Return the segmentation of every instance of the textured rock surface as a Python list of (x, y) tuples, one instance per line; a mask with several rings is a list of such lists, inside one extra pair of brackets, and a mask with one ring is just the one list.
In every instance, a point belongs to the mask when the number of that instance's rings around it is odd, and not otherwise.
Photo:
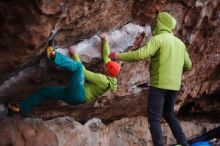
[[(111, 51), (118, 52), (122, 52), (126, 50), (128, 48), (134, 47), (135, 46), (135, 42), (138, 37), (142, 37), (146, 39), (142, 40), (143, 41), (151, 36), (151, 30), (149, 26), (147, 26), (143, 27), (132, 23), (128, 23), (118, 30), (114, 30), (113, 32), (106, 33), (108, 37), (108, 40), (110, 45)], [(92, 60), (101, 60), (102, 58), (102, 42), (98, 35), (95, 35), (88, 39), (86, 39), (81, 42), (80, 42), (75, 45), (82, 61), (86, 63), (92, 63)], [(65, 55), (68, 56), (68, 50), (64, 48), (57, 48), (57, 51), (60, 52)]]
[[(54, 36), (59, 45), (64, 46), (68, 45), (83, 39), (101, 31), (111, 30), (121, 25), (130, 20), (133, 1), (126, 1), (128, 0), (118, 1), (114, 0), (108, 1), (93, 1), (87, 0), (83, 1), (79, 0), (75, 1), (65, 0), (58, 0), (54, 1), (46, 0), (33, 0), (27, 1), (23, 0), (19, 1), (2, 1), (0, 4), (1, 12), (0, 10), (2, 20), (0, 32), (1, 44), (0, 43), (1, 51), (1, 56), (0, 67), (1, 73), (0, 80), (4, 80), (8, 75), (28, 62), (37, 58), (37, 57), (45, 48), (43, 47), (47, 41), (51, 36)], [(12, 54), (16, 54), (16, 57)]]
[(58, 146), (58, 140), (55, 134), (49, 129), (45, 126), (44, 127), (44, 122), (40, 120), (30, 119), (21, 120), (17, 119), (5, 118), (7, 119), (1, 119), (0, 124), (1, 122), (0, 131), (1, 131), (0, 134), (1, 138), (0, 143), (1, 146), (6, 146), (10, 145), (17, 146)]
[[(130, 23), (124, 26), (120, 29), (109, 33), (108, 36), (110, 47), (111, 47), (111, 51), (121, 52), (125, 50), (127, 48), (131, 48), (136, 45), (135, 42), (137, 38), (142, 38), (141, 42), (142, 41), (145, 42), (147, 38), (151, 37), (151, 31), (150, 27), (144, 27)], [(8, 80), (4, 81), (0, 87), (0, 93), (1, 93), (0, 97), (12, 96), (18, 92), (22, 93), (26, 88), (26, 85), (24, 88), (20, 86), (20, 88), (16, 88), (23, 82), (26, 83), (27, 80), (30, 79), (36, 80), (41, 77), (43, 77), (47, 75), (47, 71), (48, 63), (46, 59), (42, 58), (39, 63), (39, 64), (26, 68), (20, 71), (15, 75), (9, 78)], [(79, 43), (75, 45), (82, 61), (88, 64), (88, 63), (93, 64), (100, 62), (102, 59), (101, 49), (102, 45), (100, 38), (96, 35)], [(67, 56), (69, 55), (68, 50), (65, 48), (59, 48), (59, 47), (55, 50)], [(102, 68), (99, 64), (98, 68)]]
[[(177, 27), (174, 32), (179, 37), (186, 43), (191, 58), (193, 62), (193, 67), (191, 71), (184, 74), (181, 91), (179, 92), (175, 110), (179, 111), (179, 115), (184, 117), (190, 115), (194, 118), (200, 115), (199, 120), (211, 120), (209, 115), (214, 116), (216, 121), (219, 122), (219, 107), (220, 103), (219, 99), (220, 83), (220, 41), (219, 43), (220, 29), (219, 25), (220, 19), (220, 4), (218, 0), (185, 0), (174, 1), (163, 0), (159, 1), (151, 0), (146, 1), (138, 0), (102, 0), (98, 1), (84, 0), (85, 1), (78, 0), (74, 1), (68, 0), (31, 0), (27, 1), (23, 0), (18, 1), (14, 0), (8, 1), (4, 0), (0, 2), (0, 20), (2, 20), (0, 30), (0, 100), (12, 100), (23, 99), (41, 87), (47, 85), (65, 85), (68, 79), (68, 72), (56, 68), (50, 64), (44, 55), (45, 48), (49, 39), (53, 37), (57, 43), (57, 48), (65, 48), (72, 44), (77, 45), (82, 59), (88, 68), (97, 71), (101, 68), (100, 52), (100, 41), (96, 34), (105, 30), (111, 38), (110, 43), (112, 50), (122, 51), (122, 49), (115, 49), (122, 47), (124, 51), (128, 51), (133, 50), (143, 45), (147, 39), (145, 36), (149, 36), (149, 27), (153, 25), (157, 12), (165, 10), (169, 10), (178, 21)], [(61, 102), (56, 102), (50, 101), (37, 108), (30, 114), (39, 118), (50, 119), (55, 117), (67, 115), (73, 117), (76, 121), (84, 122), (93, 117), (98, 117), (105, 123), (110, 123), (124, 117), (132, 117), (146, 114), (146, 100), (148, 89), (139, 86), (149, 81), (148, 61), (141, 61), (129, 63), (120, 62), (122, 65), (122, 71), (118, 79), (119, 87), (118, 91), (114, 94), (109, 93), (105, 95), (97, 101), (88, 103), (83, 105), (73, 106), (67, 105)], [(123, 29), (128, 22), (132, 22), (132, 27), (139, 28), (132, 32), (131, 28), (129, 33)], [(125, 136), (124, 140), (119, 139), (116, 144), (128, 142), (128, 137)], [(146, 34), (141, 34), (143, 29), (147, 29)], [(109, 141), (106, 137), (102, 144)], [(52, 135), (51, 140), (56, 141)], [(14, 139), (9, 137), (8, 141)], [(8, 126), (12, 125), (9, 121)], [(105, 135), (106, 131), (101, 134)], [(90, 43), (92, 47), (88, 47)], [(30, 124), (34, 124), (33, 120)], [(20, 135), (17, 136), (24, 138)]]
[[(151, 146), (152, 144), (151, 137), (148, 128), (148, 123), (146, 117), (140, 117), (126, 118), (115, 121), (108, 125), (103, 124), (100, 119), (95, 118), (91, 119), (83, 125), (77, 122), (72, 118), (68, 117), (57, 118), (52, 120), (47, 121), (43, 121), (38, 119), (32, 119), (28, 118), (23, 120), (17, 119), (7, 119), (8, 123), (1, 121), (0, 130), (0, 135), (3, 140), (0, 143), (1, 146), (5, 146), (10, 144), (14, 146), (22, 146), (27, 145), (40, 146), (38, 145), (47, 146), (88, 146)], [(181, 123), (188, 138), (191, 138), (201, 134), (205, 130), (209, 130), (214, 128), (218, 126), (219, 124), (204, 123), (194, 121), (190, 122), (181, 122)], [(172, 144), (176, 142), (166, 124), (163, 124), (163, 128), (164, 134), (165, 145)]]

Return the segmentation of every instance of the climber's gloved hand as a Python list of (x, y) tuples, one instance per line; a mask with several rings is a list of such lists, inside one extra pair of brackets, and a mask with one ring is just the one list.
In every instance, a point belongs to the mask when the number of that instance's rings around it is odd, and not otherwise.
[(115, 52), (111, 52), (109, 56), (109, 58), (114, 59), (118, 59), (118, 54)]
[(102, 32), (104, 33), (100, 33), (98, 36), (103, 40), (107, 40), (108, 39), (106, 33)]
[(70, 56), (72, 56), (77, 53), (77, 48), (76, 47), (72, 45), (73, 46), (71, 46), (68, 48)]

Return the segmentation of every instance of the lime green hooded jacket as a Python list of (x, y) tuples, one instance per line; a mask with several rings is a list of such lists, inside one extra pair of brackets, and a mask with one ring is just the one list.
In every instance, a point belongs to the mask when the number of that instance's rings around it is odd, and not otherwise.
[[(91, 71), (87, 70), (83, 65), (83, 70), (85, 77), (85, 90), (86, 102), (93, 100), (99, 96), (100, 96), (110, 89), (113, 92), (115, 92), (117, 88), (117, 82), (116, 78), (110, 77), (100, 73), (95, 73)], [(105, 64), (112, 60), (109, 58), (110, 50), (109, 45), (107, 40), (104, 40), (103, 45), (103, 50), (102, 55), (103, 53), (103, 59)], [(81, 62), (79, 57), (77, 53), (73, 55), (73, 59), (79, 62)]]
[(176, 21), (171, 15), (165, 12), (160, 12), (157, 17), (156, 27), (153, 33), (153, 37), (149, 41), (148, 43), (138, 50), (126, 53), (119, 53), (118, 60), (129, 61), (141, 60), (150, 58), (151, 62), (150, 67), (150, 86), (159, 88), (163, 89), (176, 90), (180, 90), (182, 72), (191, 69), (192, 65), (191, 61), (187, 52), (186, 47), (182, 41), (173, 35), (172, 31), (175, 27)]

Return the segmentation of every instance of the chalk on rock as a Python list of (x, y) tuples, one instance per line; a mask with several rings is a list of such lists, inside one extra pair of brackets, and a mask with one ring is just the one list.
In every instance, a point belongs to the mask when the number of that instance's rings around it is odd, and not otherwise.
[(84, 124), (84, 126), (89, 127), (91, 131), (95, 131), (94, 132), (98, 131), (100, 125), (103, 124), (101, 120), (97, 118), (93, 118), (91, 119)]
[[(118, 52), (122, 52), (129, 47), (133, 46), (133, 44), (136, 38), (137, 37), (144, 33), (146, 37), (149, 37), (151, 34), (151, 30), (150, 26), (141, 26), (131, 23), (129, 23), (122, 27), (121, 29), (117, 30), (107, 33), (108, 38), (111, 50), (111, 52), (113, 51)], [(84, 40), (75, 45), (82, 61), (87, 63), (91, 62), (92, 59), (97, 58), (101, 59), (102, 58), (101, 54), (102, 52), (101, 46), (102, 48), (101, 39), (96, 35), (95, 35), (88, 39), (86, 39)], [(64, 48), (57, 48), (56, 51), (68, 56), (68, 50)]]

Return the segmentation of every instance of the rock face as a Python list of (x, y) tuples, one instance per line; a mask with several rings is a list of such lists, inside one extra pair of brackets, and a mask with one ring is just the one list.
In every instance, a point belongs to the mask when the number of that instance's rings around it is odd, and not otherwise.
[[(5, 121), (1, 121), (0, 130), (0, 136), (8, 136), (0, 142), (0, 146), (5, 146), (10, 144), (14, 146), (23, 146), (27, 145), (38, 146), (40, 145), (45, 146), (86, 146), (145, 146), (151, 146), (152, 142), (148, 126), (147, 118), (139, 116), (139, 117), (128, 118), (124, 118), (120, 120), (115, 121), (108, 125), (103, 124), (100, 119), (95, 118), (91, 119), (83, 125), (77, 122), (72, 118), (68, 117), (56, 118), (52, 120), (47, 121), (43, 121), (38, 119), (32, 119), (28, 118), (23, 120), (15, 119), (5, 119)], [(184, 128), (184, 132), (191, 138), (201, 133), (204, 129), (209, 130), (219, 126), (218, 124), (204, 123), (194, 121), (190, 122), (181, 122), (181, 124)], [(165, 145), (174, 144), (175, 140), (165, 122), (163, 125)], [(9, 123), (4, 122), (9, 120)]]
[(49, 129), (45, 126), (41, 120), (31, 120), (27, 119), (23, 121), (24, 120), (10, 119), (12, 118), (7, 118), (5, 119), (1, 119), (1, 124), (0, 128), (1, 134), (0, 132), (1, 138), (0, 145), (3, 146), (13, 145), (14, 146), (26, 146), (24, 145), (32, 146), (30, 145), (37, 146), (41, 146), (39, 145), (46, 146), (58, 146), (58, 141), (56, 135)]
[[(46, 42), (53, 36), (55, 36), (56, 40), (60, 46), (65, 46), (72, 44), (88, 37), (98, 32), (111, 30), (129, 21), (132, 13), (133, 1), (129, 1), (125, 0), (121, 1), (92, 1), (88, 0), (84, 1), (76, 0), (78, 1), (62, 0), (53, 1), (47, 0), (36, 0), (27, 1), (23, 0), (18, 2), (13, 0), (11, 1), (3, 1), (0, 3), (1, 11), (1, 19), (4, 21), (1, 24), (1, 49), (1, 59), (1, 75), (0, 80), (4, 80), (8, 75), (28, 62), (36, 59), (38, 55), (44, 51)], [(10, 54), (16, 54), (17, 57), (14, 57)]]
[[(138, 0), (100, 0), (96, 1), (86, 0), (83, 1), (79, 0), (74, 1), (68, 0), (31, 0), (27, 1), (23, 0), (18, 1), (14, 0), (7, 1), (3, 0), (0, 3), (0, 20), (2, 20), (0, 31), (0, 99), (1, 101), (16, 100), (24, 99), (43, 86), (50, 85), (66, 85), (69, 75), (67, 71), (61, 70), (56, 68), (49, 63), (44, 54), (48, 42), (52, 37), (56, 42), (56, 48), (62, 53), (66, 54), (66, 48), (70, 45), (76, 45), (82, 60), (86, 67), (94, 71), (99, 71), (102, 65), (100, 49), (101, 45), (97, 33), (105, 31), (109, 35), (111, 51), (127, 51), (134, 50), (142, 46), (149, 39), (151, 31), (156, 15), (160, 11), (168, 11), (176, 18), (178, 23), (174, 33), (184, 41), (187, 46), (190, 57), (193, 63), (193, 69), (183, 75), (182, 87), (178, 95), (175, 110), (181, 117), (200, 115), (199, 119), (211, 120), (209, 115), (216, 117), (214, 121), (219, 122), (220, 109), (219, 111), (220, 102), (218, 98), (220, 90), (220, 44), (219, 39), (220, 29), (219, 25), (220, 19), (220, 4), (218, 0), (184, 0), (175, 1), (163, 0), (159, 1), (151, 0), (146, 1)], [(67, 105), (62, 102), (49, 101), (34, 110), (30, 115), (45, 119), (50, 119), (61, 116), (68, 116), (73, 117), (77, 121), (84, 123), (90, 118), (97, 117), (110, 125), (104, 125), (104, 130), (99, 130), (92, 135), (97, 138), (93, 145), (98, 145), (100, 134), (104, 135), (101, 144), (105, 144), (114, 145), (110, 143), (110, 139), (114, 141), (119, 145), (128, 144), (144, 145), (149, 142), (147, 138), (149, 134), (143, 131), (141, 136), (144, 140), (136, 138), (139, 136), (130, 137), (133, 141), (129, 141), (129, 135), (106, 136), (107, 133), (106, 128), (112, 124), (114, 125), (114, 121), (122, 118), (146, 115), (146, 107), (148, 87), (144, 86), (149, 82), (149, 73), (148, 71), (149, 61), (141, 61), (132, 63), (120, 62), (122, 70), (118, 78), (118, 84), (119, 88), (115, 94), (108, 93), (101, 97), (96, 101), (82, 105), (74, 106)], [(54, 141), (53, 145), (69, 145), (68, 140), (61, 141), (62, 137), (54, 136), (53, 125), (58, 128), (57, 124), (52, 122), (51, 127), (46, 124), (43, 124), (50, 130), (42, 132), (51, 135), (50, 140)], [(32, 136), (36, 135), (36, 131), (39, 127), (35, 126), (32, 130)], [(141, 120), (138, 118), (130, 118), (128, 123), (137, 120)], [(10, 121), (8, 126), (13, 125), (13, 119), (8, 119), (5, 121)], [(86, 141), (79, 139), (75, 139), (79, 144)], [(141, 128), (141, 122), (134, 127)], [(90, 133), (88, 127), (84, 133)], [(128, 125), (121, 120), (123, 126)], [(29, 125), (35, 122), (30, 120)], [(5, 142), (10, 141), (10, 136)], [(144, 127), (148, 122), (144, 121)], [(18, 137), (26, 137), (21, 136), (22, 131)], [(43, 122), (42, 123), (50, 123), (49, 121)], [(74, 132), (70, 134), (75, 134), (78, 132)], [(116, 137), (120, 137), (118, 141)], [(27, 143), (29, 138), (26, 138)]]

